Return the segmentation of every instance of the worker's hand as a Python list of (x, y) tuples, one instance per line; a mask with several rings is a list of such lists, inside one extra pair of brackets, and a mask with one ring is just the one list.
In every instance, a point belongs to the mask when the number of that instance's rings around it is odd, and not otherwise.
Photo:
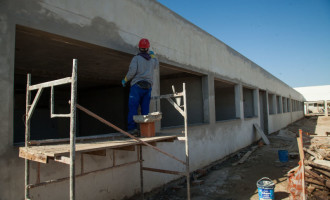
[(154, 52), (150, 50), (149, 53), (149, 55), (152, 57), (150, 58), (155, 58), (155, 56)]
[(121, 82), (123, 87), (125, 87), (127, 82), (126, 82), (124, 78)]

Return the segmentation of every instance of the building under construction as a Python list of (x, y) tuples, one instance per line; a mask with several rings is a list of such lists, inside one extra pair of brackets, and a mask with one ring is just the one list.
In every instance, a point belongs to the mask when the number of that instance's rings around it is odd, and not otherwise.
[[(299, 93), (233, 49), (154, 0), (107, 0), (91, 1), (3, 0), (0, 4), (0, 81), (1, 93), (0, 116), (1, 120), (0, 171), (0, 199), (106, 199), (121, 199), (143, 194), (179, 178), (190, 175), (186, 171), (192, 172), (241, 149), (260, 139), (255, 127), (260, 127), (265, 134), (272, 133), (303, 117), (303, 96)], [(162, 120), (156, 123), (156, 137), (146, 138), (123, 138), (127, 121), (129, 88), (121, 87), (121, 79), (125, 76), (132, 58), (137, 52), (137, 43), (142, 38), (148, 38), (161, 66), (155, 72), (152, 96), (151, 111), (161, 111)]]

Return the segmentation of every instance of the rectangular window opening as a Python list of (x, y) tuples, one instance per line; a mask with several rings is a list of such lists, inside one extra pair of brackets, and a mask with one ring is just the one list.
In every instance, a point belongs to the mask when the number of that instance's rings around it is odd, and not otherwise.
[(256, 116), (255, 110), (254, 107), (254, 96), (253, 89), (248, 89), (250, 88), (243, 87), (243, 98), (244, 114), (244, 118), (251, 118)]
[(235, 94), (235, 84), (233, 83), (228, 82), (219, 80), (214, 80), (214, 87), (215, 101), (216, 117), (216, 121), (222, 121), (226, 120), (237, 119), (236, 115)]
[(268, 94), (268, 98), (269, 112), (270, 115), (275, 114), (276, 114), (276, 99), (274, 94)]
[(281, 97), (280, 96), (276, 96), (277, 111), (278, 114), (282, 113), (282, 104)]
[[(183, 83), (187, 84), (186, 85), (187, 102), (188, 120), (188, 125), (197, 124), (201, 124), (208, 122), (207, 112), (208, 113), (208, 105), (205, 99), (205, 95), (208, 95), (208, 87), (203, 80), (206, 76), (193, 72), (181, 69), (173, 66), (169, 66), (166, 64), (160, 64), (160, 95), (173, 93), (172, 88), (172, 84), (174, 87), (176, 92), (182, 92), (183, 88)], [(165, 128), (183, 126), (183, 116), (166, 100), (164, 99), (160, 101), (162, 115), (161, 127)], [(180, 105), (183, 105), (183, 99), (177, 101)]]
[(282, 97), (282, 101), (283, 113), (286, 113), (287, 111), (287, 101), (285, 97)]
[[(24, 142), (25, 134), (25, 127), (24, 123), (27, 73), (31, 73), (31, 77), (32, 85), (44, 82), (70, 77), (72, 73), (72, 61), (74, 58), (78, 60), (78, 82), (77, 103), (88, 109), (119, 127), (125, 130), (127, 125), (128, 101), (129, 87), (122, 88), (121, 84), (121, 80), (126, 75), (132, 55), (65, 37), (21, 26), (16, 27), (14, 86), (14, 144), (20, 144)], [(70, 126), (70, 122), (69, 118), (50, 118), (50, 88), (45, 88), (38, 102), (34, 113), (31, 120), (31, 140), (69, 138)], [(105, 125), (81, 111), (77, 110), (77, 136), (86, 136), (113, 133), (118, 132), (113, 129)], [(67, 85), (54, 87), (55, 96), (55, 114), (67, 114), (71, 111), (68, 102), (70, 99), (70, 84)], [(31, 104), (36, 92), (32, 92)]]

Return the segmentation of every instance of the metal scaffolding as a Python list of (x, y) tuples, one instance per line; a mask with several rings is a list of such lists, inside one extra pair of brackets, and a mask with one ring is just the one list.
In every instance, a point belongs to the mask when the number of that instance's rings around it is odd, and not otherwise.
[[(30, 189), (50, 184), (70, 180), (70, 200), (75, 200), (75, 178), (89, 174), (134, 164), (139, 163), (140, 175), (141, 199), (144, 199), (143, 171), (150, 171), (154, 172), (186, 176), (187, 181), (187, 199), (190, 200), (189, 150), (187, 128), (187, 108), (185, 83), (183, 83), (183, 91), (179, 93), (175, 92), (174, 87), (172, 87), (174, 94), (170, 94), (153, 97), (154, 100), (167, 99), (184, 118), (184, 133), (186, 161), (183, 161), (173, 155), (169, 154), (151, 144), (158, 142), (172, 142), (179, 136), (158, 136), (150, 138), (138, 138), (121, 129), (92, 112), (85, 108), (77, 104), (77, 60), (73, 58), (72, 76), (65, 78), (39, 84), (31, 85), (31, 75), (27, 74), (26, 103), (25, 142), (25, 147), (20, 147), (19, 156), (25, 159), (25, 199), (30, 200)], [(35, 141), (30, 140), (30, 121), (39, 99), (42, 93), (43, 89), (51, 86), (51, 118), (60, 117), (66, 117), (70, 118), (70, 138), (41, 140)], [(132, 139), (116, 140), (108, 140), (114, 137), (111, 135), (106, 135), (82, 137), (76, 137), (76, 108), (114, 129), (127, 136)], [(168, 170), (151, 168), (143, 166), (143, 155), (142, 151), (143, 145), (147, 146), (181, 163), (186, 166), (185, 172), (172, 171)], [(40, 163), (48, 163), (49, 159), (66, 164), (70, 165), (70, 176), (68, 177), (40, 182)], [(70, 110), (70, 114), (54, 114), (54, 87), (65, 84), (71, 84), (71, 91)], [(84, 154), (104, 156), (106, 153), (106, 149), (113, 149), (113, 162), (112, 166), (92, 171), (85, 172), (84, 167)], [(137, 145), (137, 160), (123, 164), (117, 165), (115, 159), (115, 152), (119, 150), (134, 151)], [(36, 183), (30, 183), (30, 161), (38, 162)], [(81, 165), (80, 174), (75, 173), (75, 160), (76, 152), (81, 153)], [(31, 102), (31, 91), (38, 90), (32, 103)], [(171, 98), (177, 99), (183, 97), (183, 105), (180, 105), (179, 101), (175, 102)], [(84, 143), (84, 141), (97, 140), (102, 140), (102, 142)], [(68, 145), (62, 143), (70, 141)], [(65, 156), (69, 151), (69, 157)]]

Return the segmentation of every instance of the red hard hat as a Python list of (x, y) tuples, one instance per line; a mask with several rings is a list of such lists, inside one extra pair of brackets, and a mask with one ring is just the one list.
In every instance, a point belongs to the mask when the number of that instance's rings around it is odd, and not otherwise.
[(143, 48), (148, 49), (150, 46), (149, 40), (145, 38), (142, 38), (139, 43), (139, 48)]

